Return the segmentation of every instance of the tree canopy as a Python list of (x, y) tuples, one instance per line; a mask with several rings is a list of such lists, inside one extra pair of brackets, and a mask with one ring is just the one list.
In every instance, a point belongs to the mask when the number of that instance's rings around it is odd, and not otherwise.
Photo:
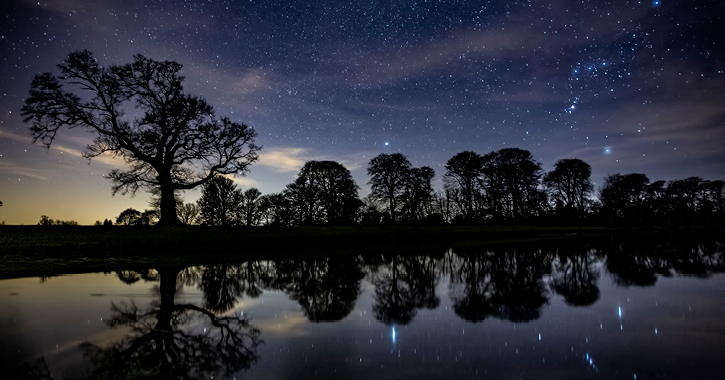
[(591, 169), (590, 165), (579, 159), (563, 159), (556, 162), (554, 170), (548, 173), (544, 177), (544, 183), (548, 189), (554, 201), (562, 205), (563, 208), (574, 211), (579, 216), (583, 215), (586, 207), (589, 202), (588, 199), (593, 190), (593, 185), (590, 179), (591, 175)]
[(157, 192), (161, 196), (160, 224), (178, 224), (174, 191), (191, 189), (207, 182), (219, 174), (243, 175), (257, 159), (260, 147), (254, 144), (256, 133), (253, 128), (225, 117), (217, 117), (212, 107), (202, 98), (186, 94), (183, 89), (182, 65), (172, 61), (156, 61), (141, 55), (135, 55), (132, 63), (102, 67), (88, 50), (70, 53), (67, 59), (57, 66), (62, 74), (57, 76), (48, 72), (34, 76), (29, 95), (21, 111), (25, 121), (30, 123), (33, 142), (40, 141), (49, 148), (61, 128), (85, 127), (96, 135), (83, 154), (88, 159), (107, 153), (125, 159), (128, 170), (114, 169), (108, 176), (113, 182), (112, 193), (133, 194), (140, 190)]
[(349, 170), (339, 163), (334, 161), (309, 161), (302, 167), (296, 180), (287, 186), (286, 192), (293, 206), (298, 212), (298, 217), (301, 223), (308, 224), (326, 223), (331, 224), (348, 224), (355, 221), (356, 213), (361, 206), (361, 202), (358, 198), (358, 187)]
[(383, 153), (373, 158), (368, 165), (367, 172), (370, 177), (371, 195), (374, 199), (388, 203), (391, 220), (396, 222), (397, 218), (397, 210), (406, 189), (406, 182), (411, 168), (411, 164), (407, 157), (400, 153), (387, 154)]

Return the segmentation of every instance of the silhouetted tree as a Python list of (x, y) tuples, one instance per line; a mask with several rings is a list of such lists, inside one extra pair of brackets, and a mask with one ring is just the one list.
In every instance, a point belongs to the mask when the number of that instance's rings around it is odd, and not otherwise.
[(485, 176), (485, 185), (487, 201), (492, 212), (495, 217), (506, 220), (515, 220), (535, 216), (541, 212), (546, 200), (545, 194), (538, 188), (542, 173), (541, 164), (535, 161), (529, 151), (517, 148), (506, 148), (483, 156), (483, 172)]
[(683, 180), (676, 180), (669, 182), (666, 191), (666, 196), (669, 202), (670, 210), (676, 224), (683, 225), (691, 225), (695, 223), (697, 215), (701, 212), (706, 196), (706, 186), (704, 181), (698, 177), (690, 177)]
[(643, 206), (643, 212), (645, 219), (649, 219), (648, 221), (650, 224), (657, 225), (668, 221), (670, 216), (670, 205), (667, 199), (667, 195), (666, 191), (665, 182), (660, 180), (651, 183), (645, 186)]
[(456, 189), (452, 189), (449, 187), (444, 187), (444, 191), (440, 191), (435, 194), (433, 200), (433, 213), (440, 215), (441, 218), (444, 223), (450, 223), (457, 215), (461, 215), (464, 213), (460, 209), (458, 204), (454, 201), (456, 198), (454, 194), (460, 193), (460, 190)]
[(286, 226), (290, 226), (294, 224), (295, 220), (295, 209), (289, 198), (283, 193), (275, 193), (262, 196), (259, 201), (259, 211), (261, 216), (261, 220), (267, 225)]
[(128, 208), (120, 213), (116, 220), (115, 224), (130, 225), (136, 225), (138, 220), (141, 216), (141, 212), (132, 208)]
[(703, 209), (706, 216), (710, 221), (710, 223), (716, 224), (725, 225), (725, 181), (721, 180), (713, 180), (711, 181), (706, 181), (703, 185), (705, 196), (703, 200)]
[(388, 154), (383, 153), (373, 158), (368, 164), (367, 173), (370, 177), (371, 195), (374, 199), (388, 204), (388, 211), (393, 222), (397, 221), (397, 214), (401, 201), (406, 188), (406, 182), (411, 168), (411, 164), (405, 155), (400, 153)]
[(47, 216), (48, 215), (41, 215), (40, 221), (38, 223), (39, 226), (48, 226), (55, 225), (55, 221)]
[(646, 175), (639, 173), (633, 173), (625, 175), (616, 174), (605, 177), (599, 196), (604, 214), (609, 218), (610, 224), (616, 223), (620, 221), (625, 221), (632, 224), (638, 224), (642, 222), (645, 209), (645, 202), (647, 198), (647, 188), (649, 181)]
[(200, 208), (197, 204), (193, 203), (188, 203), (180, 205), (182, 206), (177, 209), (178, 216), (180, 221), (185, 224), (190, 225), (200, 224), (200, 217), (201, 213)]
[[(205, 100), (184, 93), (182, 83), (185, 78), (179, 74), (183, 65), (170, 61), (156, 61), (137, 54), (132, 63), (118, 66), (101, 67), (89, 51), (71, 52), (67, 59), (58, 66), (61, 72), (60, 76), (47, 73), (36, 75), (32, 82), (30, 93), (22, 109), (23, 121), (32, 123), (31, 130), (34, 142), (39, 140), (49, 148), (61, 127), (86, 127), (97, 135), (84, 154), (88, 160), (105, 153), (123, 157), (129, 166), (129, 171), (113, 170), (109, 175), (113, 182), (113, 193), (132, 194), (141, 189), (157, 191), (161, 198), (160, 225), (179, 224), (174, 194), (178, 190), (187, 190), (206, 183), (219, 174), (244, 174), (252, 163), (257, 160), (259, 147), (254, 144), (255, 132), (253, 128), (215, 115), (213, 109)], [(140, 117), (131, 120), (126, 114), (137, 114), (125, 110), (132, 105), (139, 110)]]
[(359, 224), (366, 226), (376, 226), (381, 224), (385, 215), (385, 214), (381, 209), (379, 202), (369, 195), (362, 200), (362, 207), (359, 216)]
[(354, 221), (361, 203), (358, 197), (358, 188), (349, 170), (337, 162), (331, 161), (309, 161), (302, 167), (296, 180), (287, 186), (286, 193), (295, 208), (299, 213), (299, 219), (301, 224), (317, 224), (321, 223), (340, 224), (348, 224)]
[(140, 216), (136, 221), (136, 225), (146, 226), (155, 224), (159, 218), (159, 215), (157, 211), (152, 209), (148, 209), (143, 211)]
[(411, 168), (405, 181), (405, 189), (402, 197), (402, 213), (406, 215), (409, 220), (424, 220), (432, 211), (432, 202), (434, 193), (432, 186), (432, 180), (435, 175), (434, 169), (425, 166), (420, 168)]
[(116, 224), (131, 225), (142, 226), (146, 226), (154, 224), (158, 218), (158, 213), (154, 210), (145, 210), (144, 212), (140, 212), (132, 208), (128, 208), (120, 213), (116, 220)]
[(590, 195), (593, 190), (593, 185), (591, 181), (591, 169), (590, 165), (579, 159), (561, 159), (556, 162), (553, 171), (547, 173), (544, 177), (544, 183), (548, 190), (552, 200), (562, 207), (557, 207), (556, 214), (573, 214), (574, 217), (580, 218), (586, 213)]
[(477, 219), (478, 215), (477, 205), (478, 205), (477, 199), (481, 197), (484, 191), (483, 186), (483, 161), (481, 156), (474, 152), (470, 151), (464, 151), (453, 156), (445, 165), (446, 173), (444, 176), (444, 185), (446, 190), (450, 192), (455, 192), (461, 196), (453, 199), (458, 202), (458, 206), (463, 212), (463, 218), (467, 221), (473, 221)]
[(260, 198), (262, 194), (257, 188), (251, 188), (244, 191), (242, 195), (242, 203), (240, 206), (241, 215), (243, 220), (243, 224), (247, 226), (255, 226), (259, 224), (261, 219), (260, 206)]
[(202, 185), (202, 194), (198, 202), (200, 213), (201, 224), (209, 226), (230, 226), (237, 225), (239, 221), (238, 218), (239, 211), (242, 201), (242, 192), (236, 186), (232, 180), (220, 175)]

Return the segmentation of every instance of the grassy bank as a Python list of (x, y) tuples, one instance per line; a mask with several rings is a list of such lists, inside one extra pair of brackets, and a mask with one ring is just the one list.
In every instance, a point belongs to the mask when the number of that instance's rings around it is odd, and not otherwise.
[(546, 241), (615, 234), (637, 239), (705, 234), (723, 234), (722, 228), (676, 228), (624, 229), (524, 226), (356, 227), (277, 227), (227, 228), (194, 226), (174, 227), (135, 227), (55, 226), (51, 227), (29, 226), (0, 226), (0, 278), (5, 278), (126, 269), (134, 267), (155, 267), (172, 264), (185, 266), (262, 259), (294, 258), (327, 255), (354, 254), (439, 254), (450, 248), (481, 247), (504, 244)]
[(117, 226), (111, 227), (71, 226), (42, 227), (35, 226), (0, 226), (0, 278), (42, 275), (49, 273), (71, 273), (110, 270), (132, 266), (156, 266), (166, 264), (194, 265), (215, 262), (338, 254), (381, 253), (403, 252), (407, 253), (440, 252), (453, 245), (500, 244), (533, 240), (562, 238), (600, 233), (612, 230), (592, 228), (486, 226), (482, 227), (312, 227), (281, 228), (267, 227), (241, 228), (226, 228), (193, 226), (177, 227), (148, 227), (144, 228)]

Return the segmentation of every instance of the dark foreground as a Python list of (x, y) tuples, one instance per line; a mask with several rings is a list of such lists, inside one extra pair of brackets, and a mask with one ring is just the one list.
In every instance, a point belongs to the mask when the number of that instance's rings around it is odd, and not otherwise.
[(180, 265), (187, 266), (243, 260), (305, 257), (324, 255), (345, 255), (375, 252), (423, 254), (442, 251), (453, 246), (475, 246), (558, 239), (567, 239), (616, 234), (637, 235), (676, 235), (721, 234), (722, 230), (704, 229), (649, 229), (645, 230), (593, 228), (526, 226), (362, 227), (302, 227), (292, 228), (280, 227), (227, 228), (194, 226), (174, 227), (150, 227), (142, 228), (118, 226), (110, 227), (70, 226), (43, 227), (35, 226), (0, 226), (0, 278), (47, 275), (58, 273), (80, 273), (92, 271), (108, 271), (135, 266)]
[(324, 255), (358, 254), (372, 250), (380, 253), (401, 251), (422, 253), (445, 250), (453, 244), (501, 243), (558, 238), (601, 233), (607, 230), (594, 228), (532, 227), (279, 227), (226, 228), (193, 226), (173, 227), (131, 227), (59, 226), (51, 227), (29, 226), (0, 226), (0, 278), (7, 278), (58, 273), (81, 273), (91, 271), (104, 271), (126, 268), (130, 265), (152, 266), (173, 264), (186, 266), (231, 261)]

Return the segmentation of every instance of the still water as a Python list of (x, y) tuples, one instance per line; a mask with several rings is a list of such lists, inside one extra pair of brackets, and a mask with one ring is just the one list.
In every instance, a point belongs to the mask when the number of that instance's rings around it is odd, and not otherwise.
[(321, 257), (297, 260), (258, 261), (191, 267), (136, 268), (124, 271), (1, 280), (0, 288), (0, 377), (41, 379), (94, 378), (305, 379), (586, 379), (725, 379), (725, 261), (722, 238), (692, 238), (685, 240), (611, 239), (583, 240), (504, 246), (455, 248), (426, 255), (366, 253), (358, 256)]

